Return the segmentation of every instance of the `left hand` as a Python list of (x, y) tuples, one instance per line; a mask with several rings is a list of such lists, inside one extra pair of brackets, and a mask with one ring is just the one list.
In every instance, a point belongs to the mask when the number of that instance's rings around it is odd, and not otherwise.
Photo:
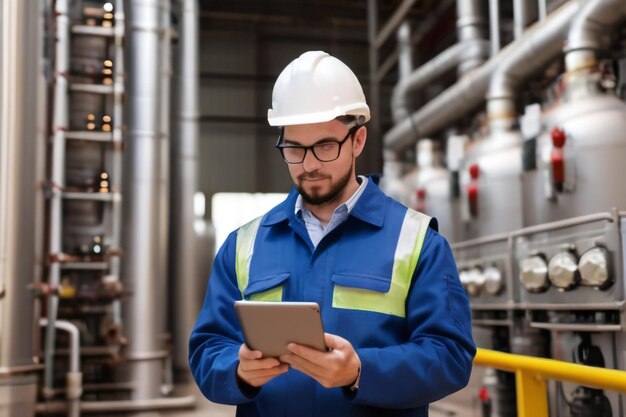
[(293, 368), (313, 378), (326, 388), (347, 386), (354, 384), (357, 378), (361, 364), (358, 355), (349, 341), (339, 336), (326, 333), (324, 335), (326, 345), (331, 350), (324, 352), (305, 346), (292, 343), (288, 345), (289, 354), (280, 356), (280, 361), (288, 364)]

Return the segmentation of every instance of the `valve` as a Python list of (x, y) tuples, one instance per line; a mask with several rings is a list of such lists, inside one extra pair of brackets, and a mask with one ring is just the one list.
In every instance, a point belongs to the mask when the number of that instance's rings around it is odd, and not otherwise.
[(566, 140), (566, 134), (561, 128), (556, 127), (551, 130), (551, 137), (553, 145), (550, 157), (552, 172), (552, 176), (555, 187), (557, 191), (562, 192), (565, 179), (565, 162), (564, 147)]
[(470, 175), (470, 182), (467, 188), (467, 192), (469, 207), (469, 212), (472, 217), (478, 217), (478, 211), (479, 203), (478, 198), (479, 194), (478, 179), (480, 170), (478, 164), (471, 164), (468, 170)]

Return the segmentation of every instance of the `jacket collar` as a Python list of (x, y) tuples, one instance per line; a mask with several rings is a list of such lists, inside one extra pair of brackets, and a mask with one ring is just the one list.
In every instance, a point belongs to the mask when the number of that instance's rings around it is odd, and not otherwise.
[[(349, 214), (365, 222), (377, 227), (382, 227), (384, 220), (387, 196), (383, 193), (372, 178), (369, 178), (368, 184), (352, 210)], [(298, 194), (296, 188), (292, 187), (286, 199), (268, 212), (263, 218), (261, 222), (261, 226), (271, 226), (295, 217), (295, 204)]]

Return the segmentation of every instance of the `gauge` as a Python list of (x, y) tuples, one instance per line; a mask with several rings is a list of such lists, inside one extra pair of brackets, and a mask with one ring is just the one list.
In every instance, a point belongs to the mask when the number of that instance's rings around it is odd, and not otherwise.
[(548, 266), (544, 257), (540, 255), (535, 255), (528, 258), (521, 260), (519, 266), (520, 270), (519, 279), (526, 290), (533, 293), (542, 292), (548, 288), (550, 283), (548, 279)]
[(613, 282), (609, 272), (608, 255), (608, 251), (602, 247), (597, 246), (583, 253), (578, 264), (578, 268), (580, 272), (581, 280), (581, 285), (596, 287), (602, 289), (608, 288)]
[(469, 295), (473, 297), (478, 296), (485, 282), (485, 278), (480, 268), (474, 267), (466, 271), (467, 277), (467, 284), (466, 289)]
[(574, 288), (579, 283), (579, 275), (577, 271), (578, 264), (576, 256), (572, 252), (568, 251), (566, 252), (561, 252), (555, 255), (550, 261), (548, 267), (548, 272), (549, 278), (552, 284), (559, 289), (566, 290)]
[(485, 269), (483, 275), (484, 275), (485, 287), (486, 292), (491, 295), (496, 295), (500, 293), (504, 287), (502, 274), (498, 268), (494, 266), (490, 266)]

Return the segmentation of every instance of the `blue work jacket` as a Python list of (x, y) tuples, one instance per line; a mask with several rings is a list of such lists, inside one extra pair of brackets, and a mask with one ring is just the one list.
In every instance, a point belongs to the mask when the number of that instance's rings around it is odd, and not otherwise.
[(292, 190), (286, 200), (264, 215), (259, 224), (249, 269), (249, 280), (243, 294), (246, 298), (282, 286), (282, 301), (313, 301), (320, 304), (324, 331), (347, 339), (354, 347), (361, 361), (360, 387), (355, 393), (346, 388), (324, 388), (313, 379), (293, 368), (258, 389), (244, 386), (237, 380), (238, 352), (244, 340), (232, 303), (243, 298), (236, 274), (236, 232), (232, 233), (221, 248), (215, 260), (205, 300), (190, 339), (190, 366), (196, 382), (206, 397), (214, 402), (238, 405), (237, 416), (295, 416), (299, 417), (358, 416), (428, 416), (428, 404), (459, 390), (467, 384), (475, 354), (468, 298), (460, 282), (451, 250), (446, 240), (431, 227), (427, 229), (417, 265), (409, 280), (410, 286), (400, 313), (393, 314), (377, 311), (376, 306), (366, 309), (333, 307), (333, 296), (339, 287), (385, 296), (390, 291), (394, 252), (407, 208), (384, 194), (373, 181), (369, 182), (347, 220), (323, 238), (316, 248), (311, 242), (305, 225), (295, 214), (296, 191)]

